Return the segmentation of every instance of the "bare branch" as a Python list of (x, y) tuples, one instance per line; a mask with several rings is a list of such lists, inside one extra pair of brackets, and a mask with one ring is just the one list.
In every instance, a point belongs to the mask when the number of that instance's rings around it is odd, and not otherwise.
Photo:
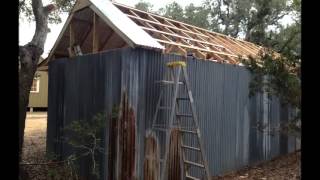
[(47, 33), (49, 32), (48, 23), (48, 14), (57, 8), (56, 7), (56, 6), (52, 4), (43, 7), (42, 0), (32, 0), (32, 9), (35, 17), (36, 25), (36, 30), (32, 40), (29, 44), (37, 47), (41, 49), (41, 54), (43, 53), (44, 45), (45, 42), (47, 37)]
[(35, 17), (36, 23), (41, 21), (43, 17), (44, 13), (43, 15), (43, 5), (42, 0), (32, 0), (32, 9)]

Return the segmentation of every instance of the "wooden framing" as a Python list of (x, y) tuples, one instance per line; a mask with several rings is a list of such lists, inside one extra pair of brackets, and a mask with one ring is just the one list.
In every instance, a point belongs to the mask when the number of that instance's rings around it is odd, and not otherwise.
[[(246, 59), (250, 56), (257, 57), (258, 54), (262, 47), (249, 42), (206, 30), (198, 27), (150, 13), (146, 12), (114, 2), (111, 2), (139, 27), (152, 37), (151, 39), (167, 48), (162, 52), (167, 53), (174, 53), (186, 56), (190, 51), (195, 56), (201, 59), (215, 61), (223, 63), (237, 64), (241, 63), (239, 57)], [(85, 49), (85, 53), (96, 53), (103, 50), (128, 46), (133, 47), (137, 46), (130, 38), (118, 31), (113, 30), (118, 28), (107, 20), (109, 19), (93, 5), (86, 0), (79, 0), (70, 15), (59, 36), (57, 41), (60, 41), (62, 37), (69, 39), (68, 51), (65, 50), (65, 44), (57, 49), (57, 42), (54, 46), (48, 57), (49, 60), (55, 54), (74, 56), (73, 46), (77, 44)], [(93, 17), (89, 19), (83, 19), (82, 15), (77, 16), (77, 12), (87, 7), (92, 9)], [(100, 23), (106, 23), (110, 30), (103, 30), (103, 24)], [(79, 35), (75, 37), (74, 29)], [(80, 23), (81, 31), (78, 30)], [(83, 24), (88, 26), (83, 28)], [(280, 56), (276, 52), (275, 56)], [(140, 32), (140, 29), (135, 30)]]
[(73, 49), (74, 44), (75, 46), (75, 38), (73, 26), (73, 22), (72, 20), (69, 26), (69, 44), (68, 49), (69, 57), (73, 57), (75, 55)]
[(113, 4), (115, 5), (131, 19), (135, 22), (139, 22), (141, 28), (166, 47), (165, 53), (176, 53), (177, 49), (180, 53), (189, 51), (193, 52), (196, 56), (202, 59), (213, 59), (221, 62), (225, 62), (233, 64), (240, 64), (239, 57), (247, 59), (249, 55), (253, 56), (257, 56), (261, 46), (248, 42), (221, 34), (213, 32), (194, 26), (181, 22), (160, 16), (152, 13), (146, 12), (114, 2)]
[(94, 53), (98, 52), (99, 48), (99, 34), (97, 28), (98, 30), (97, 25), (98, 21), (98, 17), (93, 11), (93, 31), (92, 35), (93, 35), (92, 41), (93, 39), (92, 46), (92, 53)]
[(111, 28), (110, 30), (111, 32), (109, 34), (106, 38), (104, 42), (103, 41), (101, 48), (100, 46), (99, 51), (103, 50), (106, 45), (114, 33), (114, 32)]

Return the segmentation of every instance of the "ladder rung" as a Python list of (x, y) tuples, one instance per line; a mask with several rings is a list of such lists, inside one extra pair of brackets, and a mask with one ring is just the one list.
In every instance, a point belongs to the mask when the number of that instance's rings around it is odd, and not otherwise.
[(184, 163), (192, 165), (197, 166), (201, 168), (204, 168), (204, 165), (202, 164), (197, 163), (185, 160)]
[(193, 116), (192, 114), (176, 114), (176, 116), (190, 117), (194, 117)]
[(194, 177), (187, 174), (186, 177), (186, 178), (194, 180), (201, 180), (198, 178)]
[(188, 146), (184, 145), (181, 145), (182, 148), (191, 149), (191, 150), (200, 151), (200, 149), (195, 147)]
[[(167, 84), (175, 84), (174, 81), (160, 80), (161, 81), (156, 81), (156, 83)], [(182, 82), (177, 82), (179, 83), (177, 84), (184, 85), (184, 83)]]
[(180, 132), (191, 133), (197, 134), (197, 132), (195, 131), (185, 130), (183, 129), (179, 129)]
[(160, 106), (159, 109), (171, 109), (171, 107), (167, 106)]

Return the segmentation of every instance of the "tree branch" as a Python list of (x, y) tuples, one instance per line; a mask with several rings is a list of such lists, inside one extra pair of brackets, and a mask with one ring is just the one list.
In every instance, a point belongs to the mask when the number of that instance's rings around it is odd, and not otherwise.
[(48, 24), (48, 14), (57, 8), (56, 7), (56, 6), (52, 4), (51, 4), (47, 6), (43, 7), (42, 0), (32, 0), (32, 9), (35, 17), (36, 27), (35, 33), (32, 40), (29, 44), (31, 46), (35, 46), (39, 48), (40, 48), (41, 55), (43, 52), (44, 46), (47, 36), (48, 31), (49, 33)]
[(279, 53), (280, 51), (280, 53), (283, 52), (283, 51), (287, 46), (294, 38), (299, 32), (300, 31), (294, 31), (291, 35), (290, 37), (283, 45), (280, 49)]

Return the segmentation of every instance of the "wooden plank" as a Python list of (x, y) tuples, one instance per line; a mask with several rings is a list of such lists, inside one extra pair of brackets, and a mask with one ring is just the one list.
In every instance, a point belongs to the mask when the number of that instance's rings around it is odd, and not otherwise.
[(179, 46), (170, 45), (166, 45), (165, 53), (172, 53), (181, 55), (186, 57), (187, 55), (187, 51)]
[[(201, 52), (201, 51), (191, 48), (192, 52), (194, 52), (196, 57), (200, 59), (206, 59), (206, 54)], [(187, 51), (178, 45), (172, 45), (172, 44), (168, 47), (171, 47), (166, 51), (167, 53), (172, 51), (172, 49), (178, 48), (178, 49), (183, 52), (181, 53), (187, 55)], [(161, 36), (162, 38), (171, 42), (175, 43), (176, 42), (174, 41), (173, 41), (169, 38), (162, 34), (160, 34), (160, 38)], [(191, 45), (183, 39), (179, 39), (179, 41), (175, 41), (178, 43), (184, 42), (186, 46), (193, 46)]]
[(88, 28), (87, 32), (85, 34), (80, 42), (80, 46), (83, 46), (84, 43), (93, 29), (93, 24), (91, 24)]
[[(148, 22), (147, 27), (142, 27), (146, 30), (155, 32), (154, 31), (158, 30), (157, 33), (161, 33), (170, 36), (176, 37), (180, 39), (182, 43), (175, 43), (183, 47), (187, 46), (186, 43), (198, 46), (199, 47), (186, 47), (187, 48), (196, 49), (200, 51), (210, 52), (214, 52), (216, 58), (221, 59), (225, 59), (219, 55), (227, 54), (228, 60), (236, 63), (238, 56), (235, 54), (245, 55), (244, 58), (246, 58), (248, 53), (252, 54), (256, 54), (257, 48), (258, 46), (252, 43), (231, 37), (218, 33), (213, 32), (191, 25), (181, 22), (173, 20), (150, 13), (149, 13), (132, 8), (115, 3), (118, 7), (119, 6), (123, 7), (128, 10), (134, 15), (126, 14), (129, 18), (133, 19), (140, 20), (140, 22)], [(212, 45), (213, 40), (222, 42), (223, 46), (216, 47), (216, 45)], [(161, 32), (150, 24), (155, 24), (162, 28)], [(138, 15), (136, 12), (139, 12), (146, 15), (145, 19)], [(160, 41), (160, 43), (166, 44), (165, 40)], [(179, 31), (179, 33), (172, 31), (171, 29)], [(231, 49), (239, 52), (234, 53)], [(161, 23), (160, 19), (163, 20), (164, 23)], [(176, 42), (169, 41), (171, 44)], [(173, 24), (177, 22), (177, 25)], [(188, 35), (192, 33), (192, 36)], [(210, 47), (206, 47), (207, 44)], [(217, 36), (215, 38), (212, 36)], [(180, 27), (176, 26), (179, 25)]]
[(218, 38), (218, 36), (212, 35), (208, 33), (207, 34), (211, 36), (212, 40), (213, 38), (214, 40), (219, 42), (223, 44), (224, 46), (228, 48), (229, 49), (227, 50), (232, 49), (237, 52), (235, 53), (237, 54), (245, 55), (248, 53), (240, 49), (239, 48), (239, 47), (224, 41), (223, 39)]
[(93, 36), (92, 49), (92, 53), (94, 53), (98, 52), (99, 48), (99, 35), (97, 26), (98, 22), (98, 15), (97, 17), (96, 13), (93, 12)]
[[(250, 53), (248, 54), (256, 55), (256, 53), (251, 50), (246, 48), (241, 45), (236, 41), (221, 37), (217, 36), (214, 37), (218, 38), (228, 44), (232, 44), (232, 43), (237, 45), (238, 46), (234, 46), (241, 51), (245, 52), (246, 51)], [(246, 55), (249, 53), (243, 53)]]
[(177, 27), (178, 29), (178, 27), (166, 19), (163, 19), (164, 21), (165, 22), (169, 25), (175, 27)]
[[(165, 19), (163, 19), (165, 23), (167, 23), (169, 25), (177, 28), (181, 30), (177, 30), (182, 34), (180, 35), (183, 35), (188, 38), (193, 39), (189, 34), (184, 31), (183, 31), (178, 27), (167, 20)], [(170, 30), (171, 32), (175, 33), (177, 32), (174, 32)], [(165, 27), (168, 29), (170, 28)], [(189, 31), (188, 28), (187, 31)]]
[(72, 20), (73, 21), (75, 21), (88, 24), (92, 25), (92, 22), (87, 20), (82, 19), (74, 17)]
[(195, 30), (196, 34), (195, 33), (196, 38), (197, 38), (203, 41), (208, 41), (200, 36), (206, 36), (206, 35), (200, 32), (193, 28), (191, 29), (182, 24), (179, 25), (190, 31), (194, 32)]
[(106, 38), (104, 42), (103, 42), (101, 47), (100, 47), (99, 51), (103, 50), (106, 45), (110, 39), (114, 32), (111, 28), (110, 30), (110, 33), (109, 34)]
[(234, 57), (238, 58), (237, 57), (239, 56), (229, 54), (227, 53), (220, 52), (216, 51), (210, 50), (205, 49), (194, 46), (190, 46), (179, 43), (171, 42), (173, 41), (168, 41), (160, 39), (155, 38), (157, 41), (167, 44), (175, 45), (188, 48), (189, 49), (195, 49), (206, 52), (210, 52), (215, 53), (220, 55), (224, 55)]
[(115, 32), (110, 36), (110, 38), (103, 49), (105, 50), (118, 48), (123, 45), (125, 41)]
[[(211, 43), (210, 43), (203, 41), (191, 38), (190, 38), (176, 34), (172, 34), (175, 33), (171, 31), (172, 33), (161, 31), (154, 28), (150, 28), (142, 26), (138, 26), (145, 30), (150, 31), (156, 32), (167, 35), (180, 38), (187, 40), (193, 41), (199, 43), (201, 43), (213, 46), (219, 47), (223, 47), (223, 46)], [(170, 31), (170, 29), (167, 30)]]
[[(193, 27), (190, 27), (193, 29), (191, 29), (187, 27), (182, 24), (180, 25), (186, 29), (191, 30), (189, 31), (193, 30), (202, 35), (206, 35), (205, 34), (199, 31)], [(220, 47), (218, 49), (217, 46), (210, 46), (215, 50), (220, 52), (224, 52), (223, 51), (219, 49), (220, 48), (222, 48), (226, 50), (228, 49), (223, 46), (219, 45), (218, 47)], [(207, 40), (202, 38), (201, 36), (195, 35), (198, 39), (200, 39), (204, 42), (208, 40), (208, 41), (212, 41), (211, 40), (209, 37)], [(215, 53), (216, 58), (217, 56), (219, 60), (223, 60), (227, 58), (222, 58), (222, 57), (216, 54)], [(232, 51), (229, 50), (228, 53), (235, 55)], [(235, 59), (233, 58), (229, 58), (233, 61), (235, 61)], [(200, 46), (203, 44), (198, 43), (199, 46), (200, 44)], [(210, 44), (212, 44), (211, 42)]]
[[(143, 11), (127, 6), (117, 3), (113, 3), (117, 6), (123, 7), (123, 8), (132, 10), (133, 11), (139, 12), (145, 14), (162, 19), (168, 21), (171, 25), (172, 23), (170, 22), (174, 22), (180, 24), (178, 25), (183, 25), (185, 27), (189, 29), (189, 28), (193, 28), (197, 30), (199, 32), (203, 32), (204, 34), (211, 33), (209, 34), (219, 35), (217, 36), (228, 38), (232, 40), (242, 42), (249, 43), (256, 47), (261, 47), (259, 46), (254, 44), (250, 42), (249, 42), (239, 39), (231, 37), (228, 36), (220, 33), (214, 32), (198, 27), (185, 23), (174, 20), (165, 17), (159, 16), (161, 15), (154, 14), (147, 12)], [(185, 31), (187, 31), (183, 29), (181, 29), (179, 30)], [(195, 34), (197, 34), (194, 32), (189, 32)], [(168, 26), (164, 24), (163, 24), (163, 26)], [(208, 36), (203, 36), (206, 37)], [(207, 33), (204, 33), (205, 32)]]
[(206, 54), (201, 52), (202, 51), (196, 50), (195, 51), (195, 56), (199, 59), (207, 60), (206, 56), (207, 58), (207, 55)]
[(73, 23), (71, 22), (69, 26), (69, 47), (73, 47), (75, 42), (74, 31), (73, 27)]
[(128, 11), (135, 16), (139, 18), (142, 18), (140, 16), (131, 10), (129, 9)]
[(188, 32), (192, 34), (196, 34), (198, 33), (194, 33), (194, 32), (181, 29), (171, 26), (164, 24), (163, 24), (156, 22), (146, 19), (141, 18), (128, 14), (125, 13), (128, 17), (132, 19), (132, 18), (135, 19), (139, 19), (143, 21), (150, 22), (148, 23), (156, 24), (162, 26), (166, 26), (166, 27), (182, 31)]
[[(219, 45), (211, 46), (212, 43), (205, 43), (210, 45), (209, 48), (211, 48), (216, 51), (223, 52), (223, 51), (218, 48), (222, 48), (226, 50), (231, 54), (235, 55), (233, 52), (223, 46)], [(225, 59), (220, 56), (216, 54), (215, 56), (218, 57), (219, 60), (222, 60)], [(184, 34), (190, 37), (187, 33), (181, 32)], [(203, 40), (204, 39), (196, 35), (195, 36)], [(210, 38), (207, 39), (212, 42)], [(204, 45), (200, 44), (198, 45), (202, 46)], [(188, 29), (187, 27), (184, 28)]]
[(249, 49), (254, 52), (257, 52), (254, 54), (257, 54), (258, 50), (259, 52), (258, 48), (256, 48), (258, 49), (254, 48), (247, 43), (239, 41), (237, 43), (243, 47), (244, 48)]
[(69, 57), (73, 57), (74, 56), (73, 47), (75, 44), (75, 40), (74, 33), (73, 24), (71, 20), (71, 23), (69, 25), (69, 45), (68, 49)]
[(147, 14), (147, 17), (152, 20), (156, 22), (161, 23), (160, 21), (159, 21), (151, 15), (149, 14)]

